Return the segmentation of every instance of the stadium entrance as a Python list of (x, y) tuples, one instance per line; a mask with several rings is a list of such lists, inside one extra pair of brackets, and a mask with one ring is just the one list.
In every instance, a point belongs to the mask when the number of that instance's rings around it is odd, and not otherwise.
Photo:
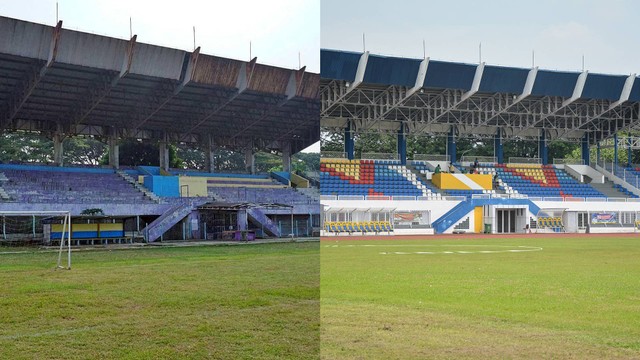
[(497, 215), (496, 219), (497, 225), (497, 233), (516, 233), (516, 222), (517, 214), (520, 209), (502, 209), (497, 211)]
[(516, 233), (521, 233), (526, 231), (527, 219), (527, 207), (518, 207), (514, 208), (512, 207), (506, 208), (500, 207), (502, 208), (494, 208), (494, 217), (493, 226), (494, 230), (493, 233), (503, 234)]

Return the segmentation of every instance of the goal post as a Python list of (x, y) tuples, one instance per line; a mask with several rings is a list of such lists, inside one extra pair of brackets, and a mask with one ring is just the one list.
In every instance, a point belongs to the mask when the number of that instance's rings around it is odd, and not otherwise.
[[(42, 236), (37, 236), (37, 227), (42, 227), (41, 223), (45, 220), (56, 219), (54, 220), (63, 222), (56, 233), (56, 239), (59, 233), (60, 241), (56, 269), (71, 269), (71, 215), (70, 211), (0, 211), (0, 216), (2, 223), (2, 234), (0, 240), (0, 245), (6, 244), (13, 245), (17, 244), (20, 246), (26, 244), (42, 243), (43, 233)], [(63, 256), (66, 251), (66, 266)], [(40, 222), (36, 222), (36, 218), (40, 218)]]

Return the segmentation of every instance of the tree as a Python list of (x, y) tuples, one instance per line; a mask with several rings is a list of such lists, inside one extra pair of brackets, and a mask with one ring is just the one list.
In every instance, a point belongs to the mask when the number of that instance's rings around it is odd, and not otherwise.
[(0, 161), (5, 163), (9, 162), (26, 163), (49, 163), (53, 161), (53, 142), (39, 133), (33, 133), (18, 131), (16, 132), (1, 134), (0, 149)]
[[(137, 139), (125, 139), (119, 145), (119, 164), (125, 166), (159, 166), (160, 161), (159, 148), (159, 144), (146, 141), (142, 141)], [(173, 168), (181, 168), (184, 166), (182, 160), (178, 155), (178, 151), (175, 146), (170, 144), (168, 147), (169, 155), (169, 166)]]
[(104, 143), (92, 137), (71, 137), (64, 140), (63, 146), (64, 148), (64, 164), (73, 165), (100, 165), (106, 154), (108, 163), (108, 146)]

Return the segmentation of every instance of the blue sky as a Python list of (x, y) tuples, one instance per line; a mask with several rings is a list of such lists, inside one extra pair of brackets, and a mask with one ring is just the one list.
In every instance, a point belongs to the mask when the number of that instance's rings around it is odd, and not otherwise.
[(535, 65), (545, 69), (578, 70), (582, 69), (582, 56), (585, 55), (585, 68), (591, 72), (622, 74), (640, 73), (640, 21), (636, 20), (640, 12), (640, 2), (628, 0), (575, 0), (553, 1), (489, 0), (481, 1), (459, 0), (452, 1), (404, 0), (384, 1), (342, 0), (321, 0), (321, 47), (362, 52), (362, 34), (366, 33), (366, 47), (371, 53), (422, 58), (424, 39), (428, 56), (434, 59), (475, 63), (479, 62), (478, 45), (482, 41), (482, 60), (490, 64), (524, 67), (532, 67), (532, 50), (535, 50)]

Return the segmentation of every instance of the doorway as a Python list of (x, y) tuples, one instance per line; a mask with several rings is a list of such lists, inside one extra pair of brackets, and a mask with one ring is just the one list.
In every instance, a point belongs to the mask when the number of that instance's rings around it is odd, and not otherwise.
[(502, 234), (524, 232), (524, 224), (526, 223), (526, 219), (524, 219), (525, 211), (527, 209), (521, 208), (510, 208), (506, 209), (496, 209), (496, 221), (497, 233)]

